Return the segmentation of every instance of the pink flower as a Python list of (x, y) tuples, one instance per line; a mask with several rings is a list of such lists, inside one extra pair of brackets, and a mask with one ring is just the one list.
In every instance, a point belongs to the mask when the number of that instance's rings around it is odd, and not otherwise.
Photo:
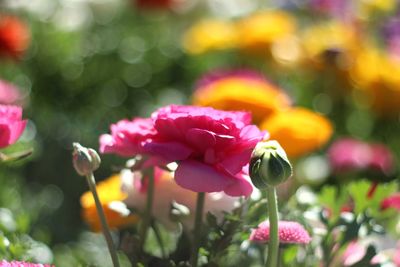
[(388, 197), (384, 199), (381, 203), (381, 208), (384, 210), (389, 208), (393, 208), (398, 210), (399, 212), (400, 210), (400, 193), (398, 192), (399, 193), (395, 193)]
[[(279, 239), (281, 243), (299, 244), (307, 244), (312, 240), (308, 233), (300, 223), (289, 221), (279, 221), (278, 226), (278, 231)], [(259, 224), (258, 228), (253, 230), (250, 236), (250, 240), (255, 242), (264, 243), (269, 241), (270, 234), (269, 232), (270, 228), (269, 225), (269, 221), (265, 221)]]
[(342, 259), (344, 267), (345, 266), (350, 266), (360, 261), (365, 256), (366, 252), (366, 247), (360, 243), (356, 241), (351, 241), (353, 242), (350, 242), (343, 254)]
[(111, 134), (104, 134), (100, 136), (100, 153), (113, 153), (117, 154), (121, 156), (129, 157), (144, 153), (143, 147), (144, 143), (155, 136), (156, 132), (154, 128), (152, 120), (149, 118), (135, 118), (131, 121), (127, 120), (122, 120), (116, 123), (111, 125)]
[(0, 105), (0, 148), (3, 148), (12, 144), (16, 142), (21, 135), (25, 128), (26, 124), (26, 120), (22, 120), (22, 108), (20, 107), (8, 105)]
[(148, 152), (162, 157), (169, 162), (178, 162), (178, 167), (175, 173), (175, 182), (184, 188), (197, 192), (218, 192), (223, 191), (230, 196), (248, 196), (252, 191), (252, 186), (247, 177), (245, 167), (249, 162), (252, 150), (259, 141), (263, 139), (265, 134), (254, 125), (250, 125), (251, 115), (246, 112), (234, 112), (222, 111), (207, 107), (183, 106), (171, 105), (160, 109), (153, 113), (152, 117), (157, 134), (152, 140), (146, 143), (144, 147)]
[(20, 101), (22, 97), (17, 87), (16, 87), (10, 83), (6, 82), (7, 81), (0, 80), (0, 104), (15, 104)]
[(43, 264), (37, 264), (33, 263), (23, 262), (16, 261), (8, 262), (4, 260), (0, 261), (0, 267), (54, 267), (53, 265)]
[(400, 267), (400, 243), (398, 243), (398, 245), (393, 257), (393, 261), (396, 266), (399, 267)]
[(394, 170), (394, 159), (390, 150), (384, 144), (372, 144), (349, 138), (344, 138), (338, 140), (330, 146), (328, 153), (328, 157), (331, 165), (334, 172), (361, 171), (365, 170), (378, 172), (389, 176)]

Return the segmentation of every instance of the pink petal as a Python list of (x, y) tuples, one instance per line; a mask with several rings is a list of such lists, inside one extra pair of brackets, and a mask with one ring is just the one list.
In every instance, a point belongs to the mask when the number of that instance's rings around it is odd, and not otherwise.
[(244, 175), (239, 174), (241, 175), (237, 175), (238, 179), (232, 184), (226, 187), (224, 191), (227, 195), (234, 196), (243, 196), (247, 197), (252, 193), (253, 189), (253, 187), (250, 181), (247, 180), (244, 176)]
[(145, 151), (149, 152), (155, 155), (163, 157), (167, 160), (170, 161), (175, 161), (184, 160), (188, 158), (193, 152), (193, 150), (187, 146), (179, 142), (166, 142), (160, 143), (154, 142), (150, 142), (145, 144), (144, 143), (144, 147)]
[(10, 141), (10, 136), (11, 134), (10, 129), (7, 125), (1, 124), (0, 125), (0, 148), (2, 148), (8, 146), (10, 144), (9, 139)]
[(191, 160), (187, 160), (180, 162), (178, 167), (175, 173), (175, 179), (176, 183), (186, 189), (191, 190), (197, 192), (219, 192), (223, 190), (234, 182), (234, 178), (228, 176), (224, 174), (217, 171), (217, 170), (210, 166), (197, 161)]
[(193, 129), (189, 129), (186, 133), (186, 140), (192, 145), (201, 150), (205, 150), (208, 148), (213, 147), (216, 143), (216, 139), (215, 134), (207, 130), (196, 128), (191, 128)]
[(27, 122), (28, 121), (24, 120), (22, 121), (18, 121), (9, 126), (11, 127), (11, 133), (9, 143), (12, 144), (16, 142), (22, 134), (25, 129)]

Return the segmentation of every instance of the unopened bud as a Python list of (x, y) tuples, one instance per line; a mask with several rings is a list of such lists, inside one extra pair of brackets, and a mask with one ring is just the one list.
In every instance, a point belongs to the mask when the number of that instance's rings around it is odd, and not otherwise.
[(253, 151), (250, 163), (249, 171), (252, 182), (254, 186), (260, 189), (264, 189), (270, 186), (276, 186), (281, 183), (285, 182), (286, 180), (292, 176), (292, 167), (287, 157), (286, 153), (277, 141), (267, 141), (258, 143)]
[(73, 165), (78, 174), (82, 176), (86, 176), (91, 174), (94, 171), (99, 168), (101, 161), (101, 160), (98, 154), (95, 150), (90, 148), (86, 148), (82, 146), (78, 143), (73, 143), (74, 150), (73, 153)]

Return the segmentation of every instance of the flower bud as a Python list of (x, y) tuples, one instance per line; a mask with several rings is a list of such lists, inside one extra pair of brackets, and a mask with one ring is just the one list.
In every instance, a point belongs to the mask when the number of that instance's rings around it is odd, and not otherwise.
[(90, 148), (86, 148), (82, 146), (78, 143), (73, 143), (74, 150), (73, 153), (73, 165), (78, 174), (82, 176), (86, 176), (91, 174), (94, 171), (99, 168), (101, 161), (101, 160), (98, 154), (95, 150)]
[(285, 182), (286, 180), (292, 176), (292, 167), (290, 163), (284, 150), (277, 141), (267, 141), (258, 143), (253, 151), (250, 163), (249, 171), (252, 182), (254, 186), (260, 189), (264, 189), (270, 186), (276, 186), (281, 183)]

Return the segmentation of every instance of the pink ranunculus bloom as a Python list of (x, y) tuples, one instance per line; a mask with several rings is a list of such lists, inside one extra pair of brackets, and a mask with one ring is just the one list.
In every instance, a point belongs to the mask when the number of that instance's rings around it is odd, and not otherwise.
[(0, 104), (16, 104), (21, 101), (22, 96), (18, 88), (10, 83), (7, 82), (3, 80), (0, 80)]
[(396, 210), (400, 211), (400, 192), (398, 192), (391, 195), (384, 199), (381, 203), (381, 207), (383, 210), (391, 208), (398, 209)]
[(393, 173), (395, 167), (394, 160), (392, 153), (385, 145), (376, 143), (368, 143), (360, 141), (356, 139), (348, 138), (342, 138), (333, 143), (329, 149), (328, 154), (329, 161), (334, 172), (338, 173), (350, 171), (361, 171), (365, 170), (378, 172), (387, 175), (389, 175)]
[(178, 167), (175, 173), (175, 182), (184, 188), (197, 192), (219, 192), (223, 191), (230, 196), (249, 196), (252, 191), (252, 186), (249, 181), (244, 167), (248, 164), (252, 151), (257, 143), (264, 138), (265, 133), (260, 131), (256, 126), (250, 124), (251, 118), (251, 113), (222, 111), (207, 107), (185, 106), (171, 105), (161, 108), (153, 113), (152, 117), (157, 134), (152, 140), (146, 143), (144, 147), (148, 152), (162, 157), (168, 162), (178, 162)]
[(111, 134), (104, 134), (100, 136), (100, 153), (114, 153), (126, 157), (131, 157), (143, 153), (143, 144), (148, 140), (154, 137), (156, 133), (156, 131), (153, 125), (153, 121), (149, 118), (135, 118), (132, 120), (122, 120), (116, 123), (111, 125)]
[[(312, 240), (308, 233), (302, 225), (296, 222), (290, 221), (278, 221), (278, 232), (280, 243), (293, 244), (307, 244)], [(265, 221), (259, 224), (258, 228), (254, 229), (251, 234), (249, 239), (254, 242), (263, 243), (269, 242), (270, 236), (270, 232), (269, 221)]]
[(362, 142), (355, 139), (349, 138), (344, 138), (338, 140), (332, 144), (328, 151), (328, 157), (333, 171), (338, 172), (361, 170), (367, 167), (370, 161), (372, 156), (370, 147)]
[(8, 262), (4, 260), (3, 260), (1, 261), (0, 262), (0, 267), (54, 267), (54, 265), (44, 264), (40, 264), (24, 262), (16, 261)]
[(374, 170), (384, 174), (389, 175), (394, 171), (395, 165), (395, 161), (392, 153), (385, 145), (381, 144), (370, 144), (370, 147), (372, 152), (372, 156), (368, 166), (371, 170)]
[(24, 131), (26, 124), (26, 120), (22, 120), (22, 108), (17, 106), (7, 105), (0, 105), (0, 148), (3, 148), (15, 143)]

